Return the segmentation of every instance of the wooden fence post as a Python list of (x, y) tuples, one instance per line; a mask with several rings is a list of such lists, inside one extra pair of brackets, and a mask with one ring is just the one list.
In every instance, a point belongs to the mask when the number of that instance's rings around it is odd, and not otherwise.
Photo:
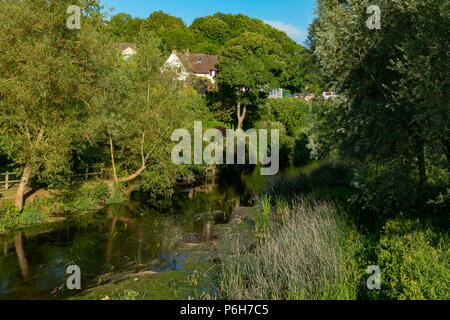
[(8, 190), (9, 188), (9, 174), (10, 173), (6, 172), (5, 179), (5, 189)]
[(89, 168), (87, 165), (86, 170), (85, 179), (87, 182), (88, 178)]

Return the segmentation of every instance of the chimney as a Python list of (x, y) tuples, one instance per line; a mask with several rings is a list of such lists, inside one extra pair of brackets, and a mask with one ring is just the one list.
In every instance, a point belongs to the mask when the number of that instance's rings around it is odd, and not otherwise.
[(174, 46), (172, 50), (172, 54), (176, 54), (177, 52), (176, 46)]

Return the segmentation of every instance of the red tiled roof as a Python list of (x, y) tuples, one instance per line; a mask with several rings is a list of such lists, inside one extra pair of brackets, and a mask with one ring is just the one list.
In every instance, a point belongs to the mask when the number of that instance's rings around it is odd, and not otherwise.
[(190, 54), (189, 57), (189, 61), (192, 71), (197, 74), (209, 74), (211, 70), (212, 71), (216, 71), (217, 70), (215, 66), (215, 65), (218, 61), (218, 56), (214, 55), (200, 54)]

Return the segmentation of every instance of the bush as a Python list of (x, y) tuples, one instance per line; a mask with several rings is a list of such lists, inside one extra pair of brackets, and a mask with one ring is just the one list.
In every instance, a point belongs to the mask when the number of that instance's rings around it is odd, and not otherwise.
[(17, 227), (18, 223), (17, 217), (20, 215), (20, 211), (12, 202), (9, 201), (5, 202), (1, 202), (0, 205), (0, 229), (5, 229)]
[(110, 197), (110, 190), (109, 185), (102, 183), (92, 186), (88, 184), (81, 187), (78, 192), (78, 196), (76, 202), (76, 209), (83, 211), (88, 211), (96, 209), (105, 205), (108, 201)]
[(29, 207), (24, 210), (20, 216), (19, 219), (20, 224), (24, 225), (28, 225), (37, 224), (43, 222), (45, 218), (44, 216), (38, 208), (34, 207)]
[(6, 202), (0, 202), (0, 217), (16, 217), (20, 215), (20, 210), (15, 205), (13, 202), (8, 201)]
[(379, 294), (381, 298), (407, 300), (438, 299), (448, 300), (450, 296), (450, 252), (448, 247), (449, 239), (448, 234), (441, 234), (434, 231), (428, 226), (424, 227), (421, 222), (407, 219), (398, 219), (388, 221), (383, 230), (379, 245), (378, 264), (382, 273), (382, 289)]
[(225, 299), (355, 299), (357, 292), (354, 277), (356, 273), (352, 266), (347, 263), (347, 244), (346, 240), (349, 229), (338, 209), (330, 203), (301, 199), (293, 202), (283, 217), (281, 222), (270, 225), (266, 236), (248, 248), (238, 240), (231, 241), (223, 248), (219, 250), (222, 268), (219, 278), (219, 295)]
[(97, 204), (100, 205), (104, 205), (108, 200), (110, 196), (111, 192), (111, 191), (108, 185), (104, 183), (101, 183), (94, 187), (94, 188), (91, 193), (92, 200)]
[(40, 223), (44, 221), (47, 213), (44, 213), (40, 208), (42, 200), (37, 197), (30, 205), (26, 206), (22, 213), (20, 211), (13, 203), (9, 202), (5, 203), (0, 206), (0, 229), (11, 229), (16, 227), (20, 225), (25, 226)]

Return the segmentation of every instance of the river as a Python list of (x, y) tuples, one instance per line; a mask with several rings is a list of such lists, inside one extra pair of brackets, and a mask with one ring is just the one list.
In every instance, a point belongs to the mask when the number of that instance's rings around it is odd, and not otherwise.
[[(186, 255), (177, 253), (179, 246), (183, 244), (194, 244), (214, 240), (214, 225), (226, 223), (228, 217), (236, 206), (251, 206), (253, 193), (264, 187), (272, 177), (261, 177), (258, 170), (235, 175), (228, 173), (223, 174), (213, 183), (177, 190), (170, 202), (156, 205), (141, 195), (118, 205), (113, 205), (97, 211), (81, 214), (75, 214), (58, 222), (8, 232), (0, 235), (0, 299), (65, 299), (80, 294), (80, 290), (69, 290), (65, 287), (67, 266), (74, 264), (78, 265), (82, 271), (82, 290), (94, 287), (102, 275), (126, 271), (138, 272), (151, 270), (156, 272), (183, 269)], [(301, 168), (289, 167), (281, 170), (278, 176), (289, 176), (309, 170), (310, 166)]]

